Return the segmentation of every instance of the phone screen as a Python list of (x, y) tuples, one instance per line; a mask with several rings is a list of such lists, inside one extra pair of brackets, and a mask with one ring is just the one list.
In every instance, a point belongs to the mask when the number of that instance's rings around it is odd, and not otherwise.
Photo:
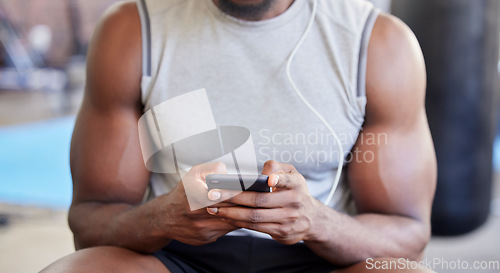
[(266, 175), (225, 174), (211, 174), (206, 176), (206, 182), (209, 190), (216, 189), (220, 189), (238, 191), (270, 192), (271, 192), (271, 188), (268, 185), (268, 176)]

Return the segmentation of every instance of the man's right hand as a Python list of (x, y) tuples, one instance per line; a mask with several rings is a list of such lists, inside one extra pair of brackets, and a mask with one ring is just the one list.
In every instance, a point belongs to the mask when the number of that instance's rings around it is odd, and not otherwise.
[(188, 195), (191, 202), (197, 202), (201, 208), (214, 203), (207, 198), (208, 193), (205, 178), (208, 174), (216, 173), (221, 174), (227, 173), (226, 166), (222, 163), (208, 163), (195, 166), (183, 177), (181, 182), (169, 193), (159, 197), (154, 201), (158, 209), (156, 212), (157, 218), (154, 224), (157, 229), (162, 230), (167, 237), (190, 245), (204, 245), (215, 241), (226, 234), (239, 228), (212, 216), (203, 208), (192, 211), (188, 202)]
[[(73, 200), (69, 213), (69, 224), (75, 236), (75, 247), (79, 249), (100, 246), (115, 246), (129, 249), (143, 253), (152, 253), (164, 247), (172, 238), (188, 244), (199, 245), (211, 242), (236, 228), (210, 215), (204, 209), (191, 211), (184, 189), (184, 183), (180, 183), (172, 192), (146, 203), (142, 203), (144, 194), (150, 182), (150, 173), (146, 168), (142, 156), (138, 131), (138, 121), (144, 112), (141, 93), (142, 65), (142, 43), (140, 18), (135, 0), (114, 5), (108, 10), (96, 28), (88, 53), (86, 88), (84, 99), (74, 130), (71, 151), (71, 167), (73, 182)], [(207, 198), (203, 175), (213, 172), (225, 172), (225, 167), (219, 164), (205, 164), (193, 168), (182, 182), (192, 181), (204, 191), (203, 198)]]

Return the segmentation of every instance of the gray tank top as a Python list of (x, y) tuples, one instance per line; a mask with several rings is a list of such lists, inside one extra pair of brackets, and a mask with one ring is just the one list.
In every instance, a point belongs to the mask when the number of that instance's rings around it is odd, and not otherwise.
[[(296, 0), (283, 14), (268, 20), (253, 22), (237, 19), (224, 13), (210, 0), (138, 0), (138, 7), (142, 25), (143, 59), (142, 96), (145, 112), (164, 101), (195, 90), (205, 88), (217, 126), (241, 126), (249, 129), (253, 140), (259, 171), (268, 159), (293, 164), (306, 179), (312, 196), (322, 201), (326, 199), (335, 177), (338, 161), (338, 148), (333, 138), (321, 122), (297, 97), (286, 77), (286, 61), (305, 29), (311, 17), (312, 0)], [(364, 121), (366, 100), (365, 89), (366, 59), (368, 44), (374, 23), (379, 13), (370, 2), (363, 0), (318, 0), (318, 12), (313, 26), (293, 62), (291, 72), (296, 83), (308, 101), (324, 116), (340, 137), (346, 156), (356, 142)], [(167, 193), (179, 182), (178, 178), (164, 174), (152, 173), (148, 199)], [(342, 181), (330, 206), (339, 211), (351, 214), (356, 212), (347, 183)], [(244, 230), (232, 234), (258, 234)]]

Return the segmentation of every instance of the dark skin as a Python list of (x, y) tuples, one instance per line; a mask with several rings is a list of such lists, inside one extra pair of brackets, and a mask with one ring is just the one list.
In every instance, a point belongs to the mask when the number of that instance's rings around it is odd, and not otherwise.
[[(374, 145), (358, 142), (355, 147), (360, 150), (359, 157), (369, 150), (376, 158), (372, 163), (361, 158), (352, 160), (347, 171), (351, 188), (360, 214), (354, 217), (343, 215), (323, 205), (308, 193), (306, 181), (292, 165), (268, 161), (262, 173), (270, 175), (270, 187), (275, 177), (280, 177), (277, 186), (282, 191), (262, 197), (260, 193), (245, 192), (228, 201), (239, 207), (219, 208), (215, 216), (228, 219), (229, 223), (270, 234), (275, 239), (285, 244), (293, 244), (303, 240), (314, 252), (335, 264), (348, 265), (372, 257), (406, 257), (416, 260), (420, 258), (430, 235), (430, 210), (435, 187), (436, 171), (434, 153), (424, 108), (425, 75), (423, 63), (416, 40), (400, 22), (387, 16), (378, 19), (370, 44), (367, 81), (368, 108), (362, 134), (366, 135), (384, 133), (388, 136), (387, 142)], [(396, 62), (388, 62), (395, 58), (400, 59)], [(227, 192), (221, 191), (223, 198)], [(246, 208), (240, 206), (259, 207)]]
[[(369, 46), (367, 74), (367, 112), (362, 134), (385, 133), (388, 137), (387, 143), (374, 145), (358, 142), (355, 147), (363, 152), (370, 151), (375, 155), (373, 163), (355, 159), (346, 170), (359, 215), (352, 217), (337, 212), (325, 206), (309, 194), (305, 180), (292, 165), (275, 162), (267, 162), (262, 173), (270, 175), (269, 186), (275, 186), (277, 191), (269, 194), (245, 192), (210, 208), (190, 211), (182, 182), (172, 192), (141, 205), (150, 175), (143, 162), (139, 144), (137, 123), (142, 113), (140, 85), (142, 59), (140, 19), (135, 4), (129, 2), (116, 5), (108, 11), (97, 28), (90, 46), (85, 97), (76, 125), (71, 148), (71, 164), (74, 183), (74, 196), (69, 215), (69, 224), (74, 233), (77, 252), (49, 266), (45, 272), (104, 272), (108, 271), (129, 272), (169, 272), (163, 264), (149, 254), (160, 249), (173, 239), (192, 245), (200, 245), (212, 242), (231, 231), (242, 227), (265, 232), (281, 243), (292, 244), (302, 240), (318, 255), (337, 265), (356, 265), (345, 268), (340, 272), (365, 272), (363, 261), (367, 258), (402, 257), (419, 260), (430, 236), (430, 213), (436, 178), (436, 162), (424, 107), (425, 85), (425, 69), (419, 46), (411, 31), (400, 21), (389, 15), (381, 15), (375, 25)], [(208, 173), (225, 173), (225, 165), (215, 163), (196, 166), (188, 175), (201, 181)], [(278, 5), (272, 8), (265, 18), (271, 18), (282, 13), (293, 1), (289, 0), (277, 1)], [(204, 202), (210, 198), (205, 192), (199, 201)], [(221, 191), (223, 198), (229, 193)]]

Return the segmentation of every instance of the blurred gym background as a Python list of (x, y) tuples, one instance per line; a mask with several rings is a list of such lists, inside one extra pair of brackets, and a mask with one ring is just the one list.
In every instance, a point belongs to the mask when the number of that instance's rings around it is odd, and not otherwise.
[[(53, 261), (73, 251), (72, 236), (66, 224), (66, 212), (71, 200), (71, 180), (69, 168), (69, 144), (76, 113), (82, 98), (85, 79), (85, 53), (96, 22), (106, 8), (118, 0), (0, 0), (0, 272), (36, 272)], [(383, 10), (391, 12), (405, 21), (415, 32), (423, 48), (428, 70), (427, 110), (439, 161), (439, 183), (433, 213), (433, 238), (426, 252), (426, 258), (437, 258), (452, 261), (500, 261), (500, 149), (499, 124), (500, 22), (500, 0), (394, 0), (372, 0)], [(492, 269), (464, 272), (500, 272)]]

